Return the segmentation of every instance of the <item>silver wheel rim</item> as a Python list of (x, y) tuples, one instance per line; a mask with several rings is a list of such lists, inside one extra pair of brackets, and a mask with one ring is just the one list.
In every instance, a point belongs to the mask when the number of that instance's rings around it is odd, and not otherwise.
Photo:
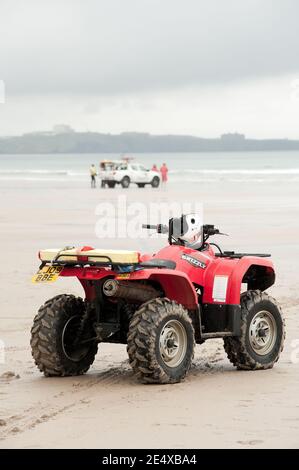
[(181, 322), (177, 320), (169, 320), (163, 327), (160, 334), (159, 343), (159, 348), (161, 357), (163, 361), (167, 366), (172, 368), (176, 367), (181, 364), (186, 354), (187, 348), (187, 334), (185, 329)]
[(275, 344), (277, 337), (277, 326), (275, 320), (273, 316), (270, 312), (264, 310), (257, 313), (253, 318), (250, 324), (249, 329), (249, 338), (250, 344), (255, 353), (259, 355), (266, 355), (271, 351)]

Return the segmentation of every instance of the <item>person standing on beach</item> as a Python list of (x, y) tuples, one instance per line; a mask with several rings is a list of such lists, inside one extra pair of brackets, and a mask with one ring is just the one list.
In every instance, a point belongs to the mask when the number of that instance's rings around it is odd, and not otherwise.
[(162, 185), (165, 186), (168, 179), (168, 169), (165, 162), (164, 164), (163, 162), (163, 164), (160, 169), (161, 177), (162, 181)]
[(90, 168), (91, 184), (91, 188), (95, 188), (96, 186), (96, 178), (97, 174), (96, 169), (94, 164), (92, 164)]
[(151, 171), (159, 172), (158, 168), (156, 164), (153, 164)]

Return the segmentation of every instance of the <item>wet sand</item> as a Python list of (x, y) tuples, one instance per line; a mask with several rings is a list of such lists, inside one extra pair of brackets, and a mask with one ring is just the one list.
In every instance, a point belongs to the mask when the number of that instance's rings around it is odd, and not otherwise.
[(299, 223), (298, 190), (295, 184), (282, 187), (268, 185), (208, 184), (178, 188), (170, 184), (165, 191), (130, 188), (126, 193), (129, 201), (147, 202), (158, 200), (164, 202), (187, 200), (204, 202), (205, 223), (214, 223), (231, 236), (214, 239), (226, 249), (249, 251), (271, 252), (277, 271), (276, 284), (268, 291), (281, 302), (286, 319), (287, 333), (285, 347), (280, 360), (272, 370), (252, 372), (236, 371), (225, 356), (221, 340), (212, 340), (197, 346), (192, 368), (186, 380), (180, 384), (147, 386), (138, 383), (131, 372), (124, 345), (101, 344), (95, 362), (85, 376), (69, 378), (44, 378), (33, 364), (29, 346), (31, 322), (38, 308), (46, 299), (63, 292), (82, 295), (80, 286), (75, 279), (60, 279), (55, 284), (43, 286), (31, 285), (30, 278), (38, 266), (37, 252), (40, 248), (57, 247), (73, 244), (117, 248), (136, 248), (142, 251), (155, 251), (166, 240), (96, 239), (95, 225), (99, 217), (95, 212), (96, 205), (103, 201), (112, 202), (123, 193), (120, 189), (91, 191), (88, 187), (63, 187), (63, 183), (38, 183), (22, 182), (14, 189), (9, 181), (1, 185), (0, 239), (2, 256), (0, 338), (5, 344), (5, 363), (0, 365), (0, 448), (94, 447), (99, 448), (150, 447), (165, 448), (230, 448), (299, 447), (299, 353), (295, 351), (294, 340), (299, 339), (298, 305), (299, 301), (298, 287)]

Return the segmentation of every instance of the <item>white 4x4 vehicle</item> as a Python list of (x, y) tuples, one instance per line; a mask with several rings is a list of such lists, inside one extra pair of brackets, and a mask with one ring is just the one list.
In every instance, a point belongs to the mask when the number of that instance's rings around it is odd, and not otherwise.
[(160, 176), (158, 172), (149, 170), (142, 165), (137, 163), (132, 163), (122, 162), (120, 163), (116, 163), (113, 169), (109, 171), (105, 171), (105, 173), (102, 178), (102, 183), (107, 184), (109, 188), (114, 188), (116, 184), (120, 184), (124, 188), (129, 188), (130, 183), (134, 183), (141, 188), (148, 184), (152, 186), (153, 188), (157, 188), (160, 184)]

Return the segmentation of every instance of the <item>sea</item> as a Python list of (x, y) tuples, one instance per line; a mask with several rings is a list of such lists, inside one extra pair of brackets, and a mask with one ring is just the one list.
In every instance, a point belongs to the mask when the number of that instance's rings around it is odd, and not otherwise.
[[(174, 153), (145, 153), (125, 155), (133, 158), (134, 162), (138, 162), (150, 169), (154, 163), (159, 166), (165, 162), (169, 169), (169, 184), (185, 183), (189, 184), (196, 183), (240, 183), (244, 184), (285, 183), (292, 185), (299, 185), (299, 151), (272, 151), (270, 152), (260, 152)], [(54, 154), (10, 155), (0, 154), (0, 185), (6, 182), (19, 184), (22, 180), (28, 182), (69, 183), (81, 187), (89, 183), (89, 167), (93, 162), (97, 167), (102, 159), (121, 159), (120, 154)]]

